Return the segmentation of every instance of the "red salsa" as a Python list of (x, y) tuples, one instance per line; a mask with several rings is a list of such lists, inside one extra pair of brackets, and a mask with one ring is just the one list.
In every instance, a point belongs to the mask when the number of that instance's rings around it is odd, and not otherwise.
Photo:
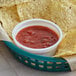
[(16, 40), (23, 45), (31, 48), (41, 49), (42, 48), (46, 48), (55, 44), (58, 40), (59, 39), (57, 34), (52, 30), (47, 27), (41, 26), (29, 26), (31, 27), (27, 27), (18, 32), (18, 34), (16, 36)]

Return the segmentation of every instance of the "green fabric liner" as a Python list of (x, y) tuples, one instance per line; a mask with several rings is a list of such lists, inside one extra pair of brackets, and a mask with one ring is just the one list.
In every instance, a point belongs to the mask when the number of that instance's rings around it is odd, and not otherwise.
[[(12, 53), (17, 60), (24, 64), (28, 66), (42, 71), (55, 72), (64, 72), (71, 71), (71, 69), (68, 63), (65, 59), (61, 58), (51, 57), (47, 57), (34, 54), (27, 52), (21, 49), (15, 45), (11, 42), (5, 41), (3, 41), (11, 50)], [(32, 63), (36, 64), (36, 66), (31, 65)], [(43, 69), (42, 67), (39, 67), (39, 65), (43, 65)], [(49, 69), (50, 68), (46, 68), (49, 66), (53, 67)], [(25, 63), (25, 61), (28, 61), (30, 63)], [(46, 63), (48, 62), (52, 62), (52, 64)], [(57, 62), (61, 62), (61, 64), (57, 64)], [(40, 62), (38, 61), (44, 61), (44, 63)], [(30, 59), (35, 59), (33, 60)], [(35, 60), (35, 61), (34, 62), (34, 60)], [(57, 68), (58, 67), (60, 68)]]

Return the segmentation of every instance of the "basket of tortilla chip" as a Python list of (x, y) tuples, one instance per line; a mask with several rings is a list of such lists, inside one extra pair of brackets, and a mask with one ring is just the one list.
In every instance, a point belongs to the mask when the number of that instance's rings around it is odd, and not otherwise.
[[(6, 45), (11, 49), (11, 52), (17, 60), (26, 65), (35, 69), (42, 70), (42, 71), (57, 72), (64, 72), (69, 71), (76, 70), (76, 8), (75, 10), (76, 6), (76, 1), (70, 0), (58, 0), (60, 1), (54, 0), (56, 1), (52, 0), (1, 0), (0, 3), (0, 21), (1, 25), (0, 32), (0, 40), (3, 40)], [(15, 26), (19, 23), (24, 20), (31, 19), (33, 18), (39, 18), (49, 20), (57, 24), (62, 29), (64, 37), (63, 38), (63, 39), (59, 45), (54, 56), (52, 57), (48, 57), (35, 54), (31, 53), (28, 52), (23, 50), (16, 46), (13, 42), (9, 41), (9, 36), (12, 40), (12, 31)]]

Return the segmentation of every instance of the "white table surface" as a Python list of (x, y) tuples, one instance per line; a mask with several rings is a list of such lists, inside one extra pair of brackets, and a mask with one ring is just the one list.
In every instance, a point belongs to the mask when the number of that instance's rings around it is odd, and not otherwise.
[(6, 46), (3, 42), (0, 42), (0, 76), (76, 76), (76, 71), (72, 72), (56, 72), (58, 73), (54, 72), (44, 72), (36, 70), (35, 70), (24, 65), (16, 61), (13, 57), (8, 50), (10, 49), (7, 47)]

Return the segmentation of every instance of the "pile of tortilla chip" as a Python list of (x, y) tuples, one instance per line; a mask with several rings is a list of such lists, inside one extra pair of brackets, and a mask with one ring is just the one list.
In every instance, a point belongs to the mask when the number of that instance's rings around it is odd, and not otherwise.
[(0, 22), (2, 23), (2, 27), (3, 27), (10, 37), (12, 37), (11, 33), (12, 33), (13, 28), (20, 22), (24, 20), (35, 18), (39, 18), (49, 20), (55, 23), (62, 29), (64, 36), (64, 37), (62, 41), (59, 46), (55, 55), (55, 57), (62, 57), (71, 55), (76, 54), (76, 0), (0, 0)]

